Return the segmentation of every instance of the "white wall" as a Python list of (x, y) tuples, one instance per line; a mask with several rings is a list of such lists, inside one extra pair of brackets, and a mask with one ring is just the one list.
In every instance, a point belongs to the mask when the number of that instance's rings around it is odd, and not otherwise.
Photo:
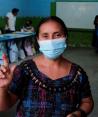
[(60, 17), (66, 24), (68, 28), (78, 28), (89, 29), (93, 29), (94, 27), (93, 20), (94, 22), (95, 15), (97, 15), (98, 13), (98, 2), (57, 2), (56, 5), (56, 15)]

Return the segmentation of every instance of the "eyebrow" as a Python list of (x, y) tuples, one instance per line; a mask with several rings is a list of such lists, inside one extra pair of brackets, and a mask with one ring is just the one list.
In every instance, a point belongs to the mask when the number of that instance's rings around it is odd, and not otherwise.
[(61, 34), (61, 32), (54, 32), (54, 34), (58, 34), (57, 33)]
[[(61, 33), (63, 32), (53, 32), (53, 34)], [(49, 33), (47, 32), (41, 34), (46, 35)]]
[[(54, 36), (56, 34), (63, 34), (63, 32), (59, 31), (55, 32), (53, 32)], [(45, 36), (49, 35), (48, 34), (48, 32), (44, 32), (40, 35)]]
[(45, 35), (48, 35), (48, 33), (42, 33), (43, 37)]

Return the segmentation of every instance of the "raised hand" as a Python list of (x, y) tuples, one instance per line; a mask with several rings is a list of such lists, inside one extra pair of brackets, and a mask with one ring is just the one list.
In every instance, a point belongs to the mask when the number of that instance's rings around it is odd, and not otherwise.
[(0, 88), (7, 88), (9, 85), (12, 79), (13, 70), (15, 69), (11, 70), (9, 66), (9, 62), (8, 58), (6, 54), (3, 54), (2, 58), (3, 60), (3, 65), (0, 66)]

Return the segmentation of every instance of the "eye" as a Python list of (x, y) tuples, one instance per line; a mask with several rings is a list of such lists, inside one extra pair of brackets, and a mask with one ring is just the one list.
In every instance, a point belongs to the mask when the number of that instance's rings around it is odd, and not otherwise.
[(48, 39), (48, 35), (46, 34), (42, 34), (41, 33), (40, 38), (44, 39)]
[(47, 39), (48, 37), (48, 35), (44, 35), (43, 38)]
[(48, 35), (44, 35), (43, 37), (48, 37)]
[(62, 34), (57, 34), (57, 37), (60, 37), (61, 35)]
[(59, 38), (63, 36), (60, 34), (55, 34), (55, 38)]

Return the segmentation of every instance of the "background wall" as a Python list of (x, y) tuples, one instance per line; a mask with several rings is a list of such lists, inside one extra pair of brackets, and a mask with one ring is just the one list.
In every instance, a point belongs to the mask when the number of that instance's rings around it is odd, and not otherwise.
[(90, 2), (98, 1), (98, 0), (0, 0), (0, 9), (1, 13), (0, 11), (0, 16), (5, 16), (6, 12), (7, 12), (14, 7), (16, 7), (20, 9), (19, 17), (20, 16), (49, 16), (53, 11), (54, 13), (55, 9), (54, 10), (52, 9), (51, 11), (51, 1), (52, 3), (59, 2), (67, 2), (65, 1), (69, 2), (73, 2), (76, 1), (74, 2), (79, 1), (77, 2), (83, 1), (85, 2), (90, 1), (88, 2), (92, 1)]
[(91, 2), (98, 1), (98, 0), (50, 0), (53, 2)]
[(19, 16), (49, 16), (50, 14), (50, 4), (51, 0), (0, 0), (0, 11), (3, 11), (1, 12), (0, 12), (0, 16), (5, 16), (5, 14), (13, 8), (16, 7), (20, 9)]
[[(51, 0), (28, 0), (29, 10), (30, 11), (26, 14), (29, 16), (41, 16), (41, 17), (45, 16), (49, 16), (50, 14), (50, 4)], [(27, 4), (26, 6), (28, 7)]]
[(15, 7), (20, 9), (20, 11), (19, 15), (25, 16), (26, 14), (25, 10), (26, 0), (21, 0), (21, 3), (20, 0), (0, 0), (0, 16), (5, 16), (5, 15), (8, 11), (12, 11), (10, 10)]

